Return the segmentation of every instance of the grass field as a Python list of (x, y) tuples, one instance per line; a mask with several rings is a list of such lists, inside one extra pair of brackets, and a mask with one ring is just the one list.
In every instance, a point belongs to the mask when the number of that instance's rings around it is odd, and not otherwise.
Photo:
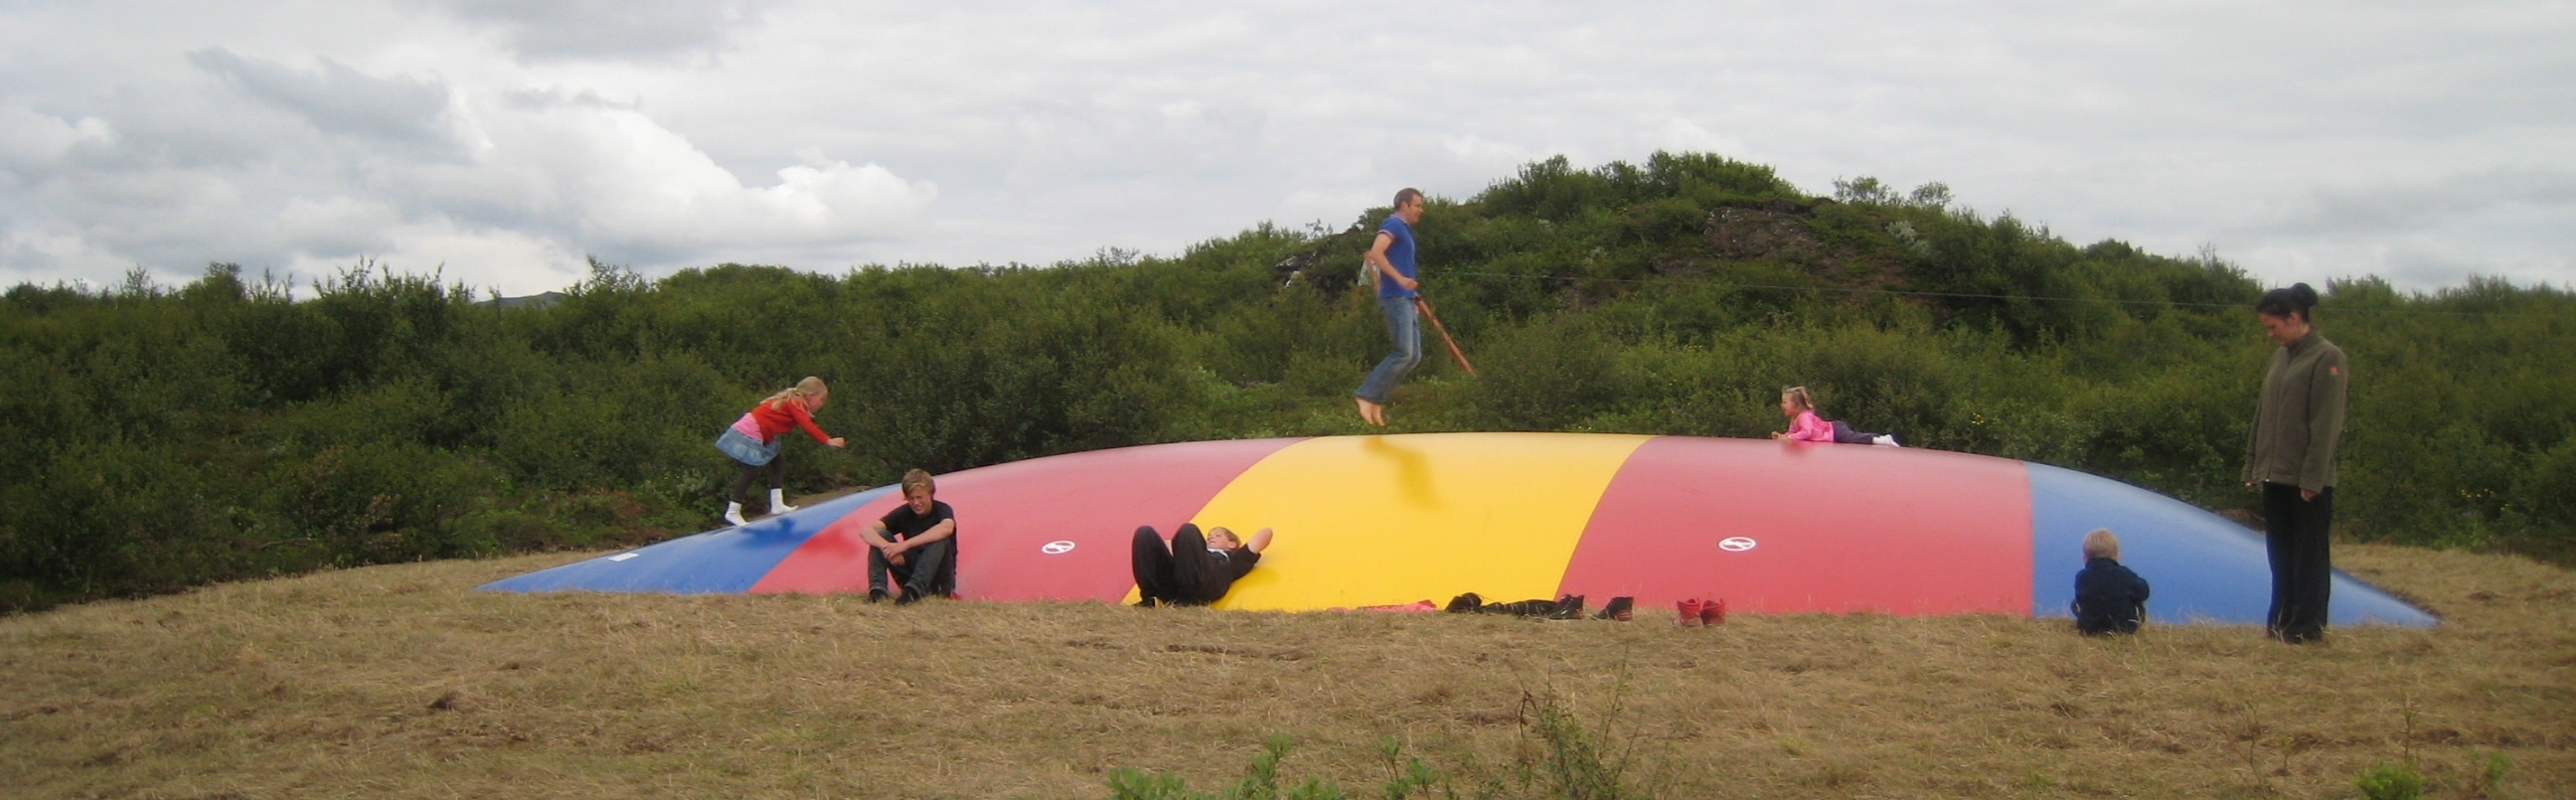
[(1615, 779), (1627, 795), (1659, 797), (2344, 797), (2371, 766), (2411, 762), (2439, 797), (2576, 797), (2576, 579), (2567, 570), (2503, 556), (2347, 544), (2338, 565), (2436, 611), (2447, 623), (2434, 630), (2342, 628), (2324, 646), (2283, 647), (2244, 627), (2160, 627), (2133, 638), (2083, 639), (2056, 622), (1981, 616), (1915, 619), (1870, 615), (1739, 617), (1720, 629), (1676, 629), (1666, 608), (1627, 624), (1353, 612), (1282, 614), (1070, 604), (929, 603), (898, 609), (845, 597), (521, 595), (474, 592), (473, 585), (580, 558), (570, 554), (365, 568), (0, 619), (0, 793), (40, 797), (512, 796), (819, 797), (1106, 797), (1108, 775), (1120, 766), (1174, 774), (1202, 792), (1230, 786), (1276, 733), (1298, 742), (1279, 767), (1287, 782), (1325, 779), (1370, 797), (1389, 776), (1388, 741), (1448, 775), (1455, 796), (1551, 797), (1571, 774)]

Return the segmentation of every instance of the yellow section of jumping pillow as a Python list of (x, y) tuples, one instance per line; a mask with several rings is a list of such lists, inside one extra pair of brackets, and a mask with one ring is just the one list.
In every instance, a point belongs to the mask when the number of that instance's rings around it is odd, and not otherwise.
[(1498, 602), (1552, 596), (1599, 499), (1625, 460), (1651, 436), (1499, 433), (1461, 433), (1316, 438), (1291, 445), (1263, 459), (1214, 496), (1192, 521), (1204, 529), (1222, 525), (1245, 533), (1271, 526), (1277, 538), (1256, 568), (1216, 605), (1220, 608), (1294, 610), (1398, 604), (1427, 599), (1437, 602), (1471, 591)]

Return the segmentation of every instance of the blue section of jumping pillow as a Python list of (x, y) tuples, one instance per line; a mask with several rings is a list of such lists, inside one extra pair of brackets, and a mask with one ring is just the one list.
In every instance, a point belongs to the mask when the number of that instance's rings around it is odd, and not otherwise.
[[(2091, 529), (2108, 528), (2121, 537), (2122, 562), (2150, 582), (2153, 594), (2148, 604), (2151, 621), (2263, 625), (2269, 605), (2271, 581), (2265, 545), (2259, 533), (2179, 500), (2114, 480), (2037, 463), (2028, 463), (2033, 524), (2033, 615), (2068, 618), (2075, 574), (2083, 567), (2082, 539)], [(2333, 625), (2382, 624), (2429, 627), (2437, 621), (2430, 615), (2338, 570), (2333, 579), (2329, 619)]]
[(526, 592), (557, 591), (663, 592), (687, 594), (747, 592), (782, 560), (824, 528), (865, 504), (894, 490), (889, 485), (809, 506), (788, 514), (765, 518), (744, 526), (719, 529), (490, 583), (478, 588), (485, 590)]

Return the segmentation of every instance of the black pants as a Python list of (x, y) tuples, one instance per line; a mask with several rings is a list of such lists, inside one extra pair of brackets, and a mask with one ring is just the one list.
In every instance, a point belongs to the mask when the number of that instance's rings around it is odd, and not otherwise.
[(877, 548), (868, 547), (868, 578), (871, 591), (892, 594), (907, 592), (913, 597), (953, 597), (955, 593), (955, 536), (947, 538), (907, 551), (905, 564), (891, 564)]
[(765, 465), (739, 464), (740, 472), (731, 489), (730, 500), (736, 504), (747, 503), (746, 492), (754, 478), (763, 471), (767, 472), (769, 489), (783, 489), (784, 457), (774, 457)]
[(1167, 546), (1152, 526), (1141, 526), (1136, 530), (1131, 546), (1131, 568), (1140, 594), (1145, 601), (1167, 605), (1206, 605), (1221, 599), (1230, 588), (1232, 580), (1220, 573), (1209, 553), (1202, 532), (1193, 524), (1184, 522), (1175, 533)]
[(2302, 500), (2299, 486), (2268, 482), (2263, 485), (2267, 547), (2273, 583), (2267, 626), (2270, 634), (2287, 642), (2305, 642), (2321, 637), (2327, 624), (2332, 573), (2329, 530), (2332, 510), (2333, 487), (2328, 487), (2311, 500)]

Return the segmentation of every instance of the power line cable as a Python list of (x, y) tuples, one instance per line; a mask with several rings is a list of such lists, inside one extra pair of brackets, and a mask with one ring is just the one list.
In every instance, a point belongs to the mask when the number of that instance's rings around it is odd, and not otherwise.
[[(1952, 299), (1981, 299), (2038, 302), (2097, 303), (2144, 306), (2237, 309), (2250, 308), (2247, 303), (2219, 303), (2109, 298), (2064, 297), (1921, 291), (1843, 287), (1792, 286), (1760, 284), (1701, 282), (1696, 285), (1727, 289), (1738, 289), (1924, 297)], [(1535, 275), (1474, 271), (1441, 270), (1434, 274), (1529, 280), (1585, 281), (1643, 285), (1658, 284), (1689, 284), (1689, 279), (1670, 277), (1631, 279), (1581, 276)], [(2330, 308), (2338, 313), (2443, 315), (2450, 316), (2518, 317), (2562, 316), (2545, 312), (2470, 311), (2328, 306), (2320, 302), (2320, 308)]]

